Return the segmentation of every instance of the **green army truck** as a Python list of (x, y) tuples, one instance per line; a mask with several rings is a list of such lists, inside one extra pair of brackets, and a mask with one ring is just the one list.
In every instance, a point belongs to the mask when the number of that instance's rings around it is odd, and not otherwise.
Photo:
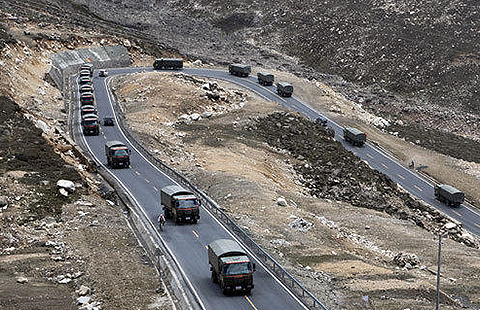
[(94, 114), (86, 114), (82, 116), (81, 121), (82, 130), (84, 135), (99, 135), (99, 123), (98, 116)]
[(440, 185), (435, 185), (434, 190), (434, 194), (437, 199), (442, 202), (448, 205), (455, 206), (460, 206), (464, 201), (465, 194), (459, 190), (449, 185), (443, 184), (438, 184)]
[(347, 127), (343, 129), (343, 134), (345, 141), (355, 146), (363, 146), (363, 145), (366, 141), (366, 133), (365, 133), (361, 131), (356, 128), (351, 127)]
[(183, 59), (179, 58), (159, 58), (161, 59), (156, 59), (153, 64), (153, 68), (156, 70), (165, 69), (174, 69), (172, 70), (178, 69), (182, 69), (183, 67)]
[(293, 86), (290, 84), (286, 82), (279, 82), (276, 84), (277, 88), (277, 92), (280, 96), (285, 97), (291, 97), (293, 93)]
[(258, 75), (257, 76), (259, 84), (267, 86), (269, 86), (273, 85), (274, 79), (274, 75), (269, 73), (264, 72), (260, 72), (256, 74)]
[(248, 77), (251, 72), (251, 68), (250, 66), (236, 63), (229, 65), (229, 73), (240, 77)]
[(163, 207), (164, 213), (166, 218), (174, 218), (175, 223), (186, 222), (190, 222), (196, 224), (200, 217), (199, 210), (200, 205), (200, 201), (192, 192), (181, 187), (176, 185), (170, 185), (172, 186), (167, 186), (161, 189), (161, 203)]
[(107, 141), (105, 144), (105, 152), (107, 159), (107, 164), (112, 167), (115, 168), (123, 167), (128, 168), (130, 165), (130, 158), (131, 152), (125, 144), (119, 141)]
[(211, 273), (211, 278), (214, 283), (220, 283), (221, 290), (225, 294), (230, 292), (241, 291), (248, 295), (254, 287), (253, 280), (253, 272), (255, 269), (255, 264), (251, 262), (245, 251), (240, 246), (237, 242), (229, 239), (219, 239), (207, 245), (208, 256)]

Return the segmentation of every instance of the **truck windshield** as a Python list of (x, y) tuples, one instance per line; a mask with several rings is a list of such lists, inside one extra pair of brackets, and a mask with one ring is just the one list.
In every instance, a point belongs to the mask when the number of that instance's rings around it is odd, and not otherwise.
[(238, 263), (234, 263), (226, 264), (223, 271), (225, 275), (229, 276), (234, 275), (249, 274), (251, 270), (251, 263), (249, 262), (240, 262)]
[(124, 156), (128, 155), (127, 152), (127, 150), (125, 149), (121, 149), (119, 150), (115, 150), (113, 156)]
[(198, 206), (198, 203), (196, 199), (181, 199), (179, 200), (178, 201), (178, 208), (193, 208)]
[(95, 120), (85, 120), (84, 124), (87, 126), (95, 126), (97, 125), (97, 121)]

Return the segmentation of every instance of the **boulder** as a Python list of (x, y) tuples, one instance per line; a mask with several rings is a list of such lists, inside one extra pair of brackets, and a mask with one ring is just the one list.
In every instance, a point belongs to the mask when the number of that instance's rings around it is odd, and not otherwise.
[(446, 223), (443, 227), (444, 227), (444, 229), (448, 230), (452, 230), (457, 228), (457, 224), (456, 224), (452, 222), (450, 222)]
[(196, 121), (200, 120), (201, 117), (199, 113), (194, 113), (190, 115), (190, 118), (194, 121)]
[(28, 283), (29, 280), (25, 277), (21, 276), (19, 277), (17, 277), (16, 281), (19, 283), (23, 284), (24, 283)]
[(91, 299), (91, 297), (89, 296), (82, 296), (77, 298), (77, 303), (80, 305), (84, 305), (89, 303)]
[(4, 196), (0, 196), (0, 208), (2, 208), (6, 206), (7, 206), (8, 202), (7, 198)]
[(198, 59), (194, 61), (193, 64), (193, 65), (197, 66), (201, 66), (203, 64), (201, 60), (199, 59)]
[(47, 124), (43, 121), (41, 120), (37, 120), (36, 125), (39, 128), (45, 133), (48, 133), (49, 132), (49, 128)]
[(178, 121), (183, 121), (187, 122), (191, 120), (191, 117), (190, 116), (186, 114), (182, 114), (179, 118), (178, 116)]
[(202, 117), (205, 118), (209, 118), (214, 114), (211, 112), (203, 112)]
[(75, 190), (75, 186), (74, 182), (67, 180), (61, 180), (57, 181), (57, 186), (58, 188), (62, 188), (66, 190), (70, 193), (73, 193)]
[(418, 265), (419, 263), (419, 259), (417, 255), (415, 254), (408, 253), (404, 253), (400, 252), (394, 256), (393, 261), (397, 266), (411, 268)]
[(276, 202), (277, 204), (278, 205), (284, 207), (288, 206), (286, 199), (282, 197), (279, 197)]

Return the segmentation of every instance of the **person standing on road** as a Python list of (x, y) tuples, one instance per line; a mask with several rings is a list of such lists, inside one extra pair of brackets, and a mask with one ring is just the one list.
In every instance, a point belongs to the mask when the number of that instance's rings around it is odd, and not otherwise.
[(159, 213), (161, 214), (159, 215), (157, 220), (159, 225), (159, 227), (163, 232), (163, 228), (165, 224), (165, 218), (163, 213)]

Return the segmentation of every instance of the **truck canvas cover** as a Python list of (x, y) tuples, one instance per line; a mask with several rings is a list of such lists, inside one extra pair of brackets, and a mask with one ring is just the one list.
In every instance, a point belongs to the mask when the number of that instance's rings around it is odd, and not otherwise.
[(240, 255), (242, 256), (223, 257), (221, 258), (222, 262), (226, 264), (239, 263), (246, 263), (250, 262), (249, 258), (245, 255)]
[(94, 114), (86, 114), (82, 116), (82, 120), (86, 121), (97, 120), (98, 120), (98, 116)]
[(122, 142), (118, 141), (107, 141), (105, 145), (106, 145), (106, 147), (110, 149), (111, 148), (115, 147), (119, 148), (123, 148), (127, 147)]
[(361, 135), (365, 134), (356, 128), (351, 127), (347, 127), (347, 128), (344, 129), (348, 131), (352, 134), (355, 135)]
[(170, 185), (172, 186), (167, 186), (163, 188), (162, 187), (162, 192), (163, 192), (169, 195), (170, 197), (174, 195), (192, 195), (192, 198), (196, 198), (191, 191), (189, 191), (179, 186), (175, 185)]
[(449, 185), (443, 184), (438, 186), (443, 189), (443, 190), (447, 192), (451, 195), (453, 196), (458, 195), (463, 195), (463, 193), (457, 189)]
[(220, 258), (223, 256), (244, 256), (248, 259), (245, 252), (240, 246), (238, 243), (232, 240), (228, 239), (219, 239), (209, 244), (209, 246), (218, 258)]

